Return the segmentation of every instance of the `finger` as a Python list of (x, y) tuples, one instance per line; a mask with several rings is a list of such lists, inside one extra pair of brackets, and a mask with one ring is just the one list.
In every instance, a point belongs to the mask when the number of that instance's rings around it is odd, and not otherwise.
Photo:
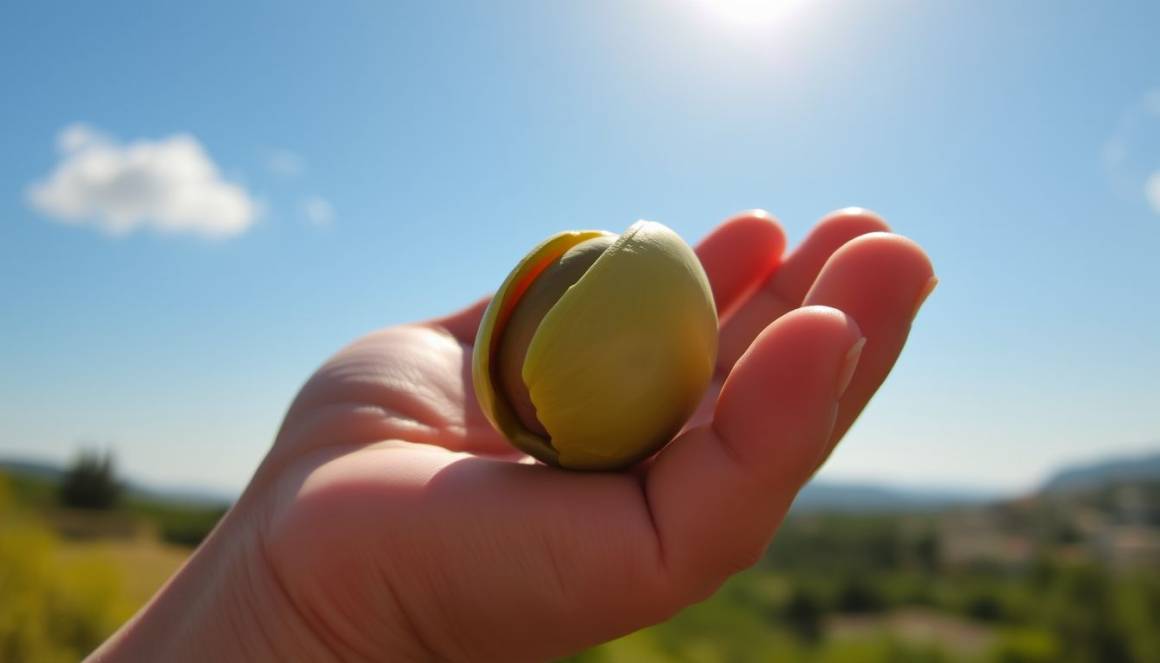
[(890, 230), (885, 221), (875, 213), (859, 208), (847, 208), (829, 214), (820, 221), (797, 249), (787, 256), (766, 283), (752, 294), (722, 326), (717, 368), (720, 374), (727, 374), (734, 363), (748, 348), (753, 339), (771, 322), (802, 304), (803, 298), (827, 260), (837, 249), (854, 238), (867, 233)]
[(859, 356), (863, 336), (854, 320), (838, 310), (822, 307), (809, 307), (787, 314), (766, 328), (738, 362), (722, 388), (712, 424), (684, 432), (656, 458), (645, 479), (645, 488), (668, 572), (695, 598), (702, 598), (730, 574), (754, 563), (828, 444), (840, 393)]
[(784, 230), (776, 220), (763, 210), (751, 210), (731, 217), (716, 228), (697, 245), (696, 252), (710, 281), (719, 316), (724, 316), (749, 293), (772, 274), (780, 260), (786, 243)]
[(461, 343), (469, 345), (473, 344), (478, 328), (488, 304), (492, 301), (489, 294), (465, 308), (449, 315), (431, 320), (424, 324), (443, 328)]
[(826, 454), (833, 448), (853, 423), (890, 372), (907, 338), (913, 317), (937, 283), (929, 258), (915, 242), (899, 236), (883, 233), (874, 233), (857, 238), (840, 248), (828, 261), (805, 299), (805, 304), (833, 306), (858, 320), (867, 340), (862, 359), (848, 389), (840, 402), (837, 420)]

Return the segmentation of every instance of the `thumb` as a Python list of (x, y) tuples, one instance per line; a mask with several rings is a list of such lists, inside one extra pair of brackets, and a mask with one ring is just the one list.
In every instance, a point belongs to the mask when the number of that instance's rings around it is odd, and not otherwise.
[(686, 431), (661, 453), (647, 473), (646, 490), (667, 572), (681, 595), (696, 601), (710, 594), (726, 577), (756, 562), (800, 489), (824, 452), (835, 420), (838, 400), (855, 368), (865, 339), (854, 320), (836, 309), (816, 306), (797, 309), (767, 326), (738, 361), (722, 387), (712, 423)]

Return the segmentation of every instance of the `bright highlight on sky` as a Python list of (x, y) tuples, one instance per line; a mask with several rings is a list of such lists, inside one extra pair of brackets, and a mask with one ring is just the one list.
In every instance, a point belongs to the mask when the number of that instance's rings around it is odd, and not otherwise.
[(805, 4), (804, 0), (702, 0), (703, 10), (727, 23), (735, 26), (756, 29), (765, 27), (777, 20), (788, 20), (793, 12)]
[(84, 445), (113, 448), (127, 474), (147, 482), (239, 490), (269, 446), (287, 404), (309, 373), (333, 351), (371, 329), (446, 313), (492, 290), (527, 248), (563, 227), (625, 228), (638, 217), (663, 221), (693, 242), (734, 211), (761, 206), (782, 219), (794, 244), (829, 210), (851, 205), (873, 208), (930, 252), (942, 283), (921, 314), (894, 374), (822, 474), (826, 480), (1026, 491), (1063, 463), (1160, 448), (1160, 260), (1160, 44), (1153, 35), (1160, 13), (1156, 3), (984, 3), (632, 0), (588, 3), (380, 3), (340, 8), (312, 3), (79, 4), (66, 11), (37, 3), (8, 9), (0, 23), (0, 122), (6, 127), (0, 187), (0, 456), (66, 460)]

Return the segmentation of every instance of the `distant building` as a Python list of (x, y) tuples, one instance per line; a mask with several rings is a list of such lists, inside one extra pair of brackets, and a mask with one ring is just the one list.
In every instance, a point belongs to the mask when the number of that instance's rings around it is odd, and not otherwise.
[(1096, 557), (1114, 570), (1127, 570), (1137, 568), (1160, 568), (1160, 530), (1134, 525), (1119, 525), (1104, 528), (1095, 538), (1092, 545)]
[(1030, 562), (1034, 554), (1034, 546), (1026, 534), (1005, 532), (1001, 520), (994, 511), (986, 508), (978, 508), (950, 512), (942, 518), (939, 527), (941, 562), (948, 566), (961, 566), (982, 563), (992, 563), (1008, 566), (1024, 565)]

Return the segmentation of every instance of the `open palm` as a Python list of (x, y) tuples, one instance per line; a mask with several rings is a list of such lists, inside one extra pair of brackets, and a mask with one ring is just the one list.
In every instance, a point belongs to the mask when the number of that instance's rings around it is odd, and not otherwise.
[(477, 407), (470, 376), (472, 344), (485, 301), (445, 318), (375, 332), (339, 352), (308, 381), (286, 416), (281, 433), (231, 517), (255, 532), (247, 546), (248, 582), (275, 594), (282, 626), (301, 647), (297, 653), (395, 660), (540, 660), (569, 653), (659, 621), (712, 593), (726, 577), (756, 562), (797, 493), (857, 417), (897, 359), (917, 308), (934, 283), (929, 260), (915, 243), (890, 233), (881, 218), (860, 210), (844, 210), (824, 218), (796, 251), (783, 258), (784, 233), (765, 213), (745, 213), (724, 223), (697, 246), (722, 316), (718, 375), (693, 423), (653, 459), (630, 473), (577, 473), (546, 467), (519, 455), (492, 429)]

